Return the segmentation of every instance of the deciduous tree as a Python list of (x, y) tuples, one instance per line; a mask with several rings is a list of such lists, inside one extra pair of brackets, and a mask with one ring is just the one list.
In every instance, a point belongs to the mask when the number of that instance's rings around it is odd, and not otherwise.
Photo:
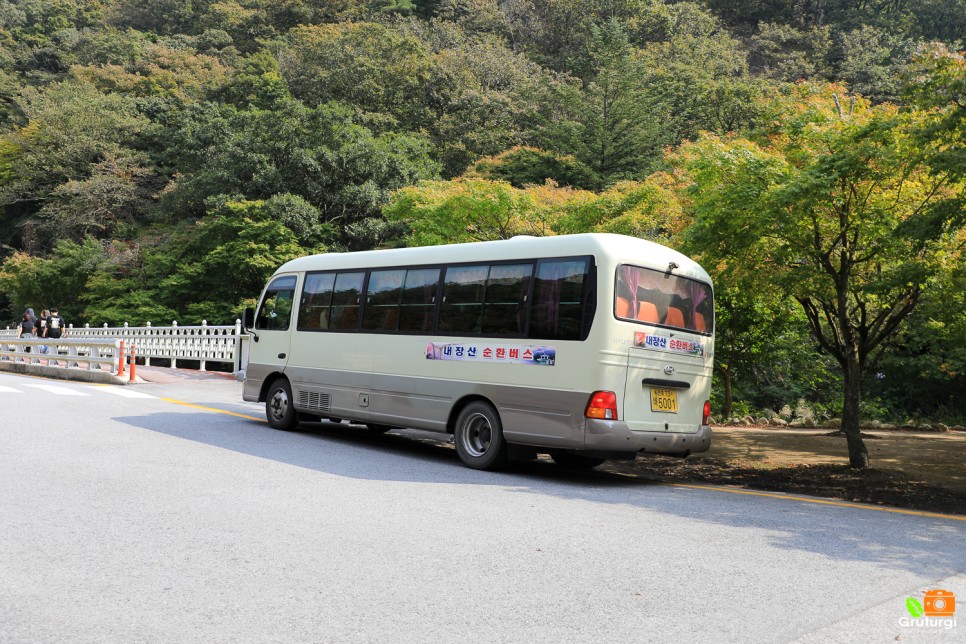
[(802, 307), (817, 342), (838, 361), (844, 380), (842, 427), (848, 440), (850, 465), (867, 467), (868, 453), (859, 431), (862, 384), (867, 369), (888, 346), (951, 250), (949, 226), (930, 226), (930, 205), (945, 195), (963, 190), (948, 173), (930, 173), (909, 131), (915, 116), (902, 117), (890, 106), (871, 108), (860, 99), (848, 111), (843, 105), (842, 87), (801, 85), (772, 106), (775, 122), (758, 142), (706, 135), (681, 153), (693, 177), (696, 220), (690, 240), (710, 258), (723, 258), (745, 272), (758, 272), (763, 282), (785, 289)]

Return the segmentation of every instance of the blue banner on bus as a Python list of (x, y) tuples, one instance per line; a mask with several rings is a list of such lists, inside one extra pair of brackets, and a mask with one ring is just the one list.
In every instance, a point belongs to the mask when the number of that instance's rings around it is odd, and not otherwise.
[(445, 360), (487, 362), (511, 364), (524, 364), (548, 366), (555, 366), (556, 351), (554, 347), (531, 345), (526, 345), (495, 343), (443, 343), (429, 342), (426, 348), (426, 358), (432, 360)]
[(702, 343), (690, 340), (674, 338), (654, 333), (640, 332), (635, 332), (634, 337), (634, 346), (642, 348), (702, 356), (704, 352)]

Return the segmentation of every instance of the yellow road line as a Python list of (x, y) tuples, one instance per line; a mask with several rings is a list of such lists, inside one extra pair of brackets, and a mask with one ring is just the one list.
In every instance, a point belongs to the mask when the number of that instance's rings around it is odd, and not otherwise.
[(235, 412), (210, 407), (186, 402), (171, 398), (160, 398), (160, 400), (171, 403), (187, 407), (195, 408), (201, 410), (219, 413), (233, 416), (261, 422), (266, 422), (264, 418), (252, 416)]
[(876, 506), (864, 504), (830, 500), (826, 500), (782, 494), (723, 487), (676, 483), (666, 483), (668, 486), (723, 492), (788, 500), (817, 504), (860, 509), (933, 518), (946, 519), (961, 521), (966, 521), (966, 516), (961, 516), (893, 508)]

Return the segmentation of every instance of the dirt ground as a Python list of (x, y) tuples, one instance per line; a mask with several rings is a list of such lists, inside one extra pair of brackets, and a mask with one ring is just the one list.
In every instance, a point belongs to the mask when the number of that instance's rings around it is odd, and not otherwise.
[(662, 457), (640, 457), (634, 462), (609, 461), (602, 469), (671, 482), (711, 483), (832, 498), (942, 513), (966, 515), (966, 432), (918, 433), (896, 430), (868, 430), (863, 432), (870, 459), (870, 468), (857, 471), (848, 467), (845, 435), (829, 430), (796, 430), (747, 427), (714, 427), (713, 443), (710, 452), (691, 456), (685, 460)]

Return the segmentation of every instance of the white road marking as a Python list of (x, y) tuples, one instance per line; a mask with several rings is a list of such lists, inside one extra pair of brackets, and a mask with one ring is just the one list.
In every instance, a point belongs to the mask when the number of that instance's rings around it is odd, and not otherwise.
[(0, 385), (0, 393), (24, 393), (19, 390), (11, 387), (8, 387)]
[(128, 398), (133, 398), (152, 399), (156, 398), (155, 396), (127, 388), (126, 386), (107, 385), (100, 387), (96, 387), (96, 391)]
[(28, 384), (24, 386), (40, 389), (57, 395), (74, 396), (86, 396), (90, 394), (82, 392), (63, 386), (57, 385), (35, 384)]

